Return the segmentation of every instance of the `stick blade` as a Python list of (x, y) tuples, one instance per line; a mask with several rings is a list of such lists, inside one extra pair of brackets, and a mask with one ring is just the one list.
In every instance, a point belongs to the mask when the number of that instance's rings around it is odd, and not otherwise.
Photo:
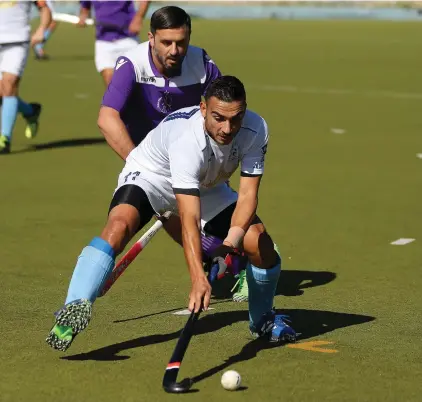
[(192, 379), (188, 378), (183, 379), (181, 382), (172, 381), (170, 379), (167, 383), (166, 381), (166, 376), (163, 381), (163, 386), (164, 390), (168, 393), (188, 393), (191, 388), (193, 384), (193, 383)]

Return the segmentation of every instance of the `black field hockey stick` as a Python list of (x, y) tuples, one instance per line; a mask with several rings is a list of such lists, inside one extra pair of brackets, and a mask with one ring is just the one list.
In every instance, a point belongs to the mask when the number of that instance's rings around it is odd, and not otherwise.
[[(188, 378), (183, 379), (181, 382), (177, 382), (177, 378), (180, 367), (186, 351), (192, 336), (195, 324), (197, 321), (201, 312), (202, 308), (196, 313), (192, 311), (186, 324), (181, 333), (178, 341), (166, 369), (163, 380), (163, 387), (166, 392), (171, 393), (184, 393), (188, 392), (193, 384), (192, 379)], [(217, 278), (219, 268), (218, 264), (214, 264), (211, 268), (208, 278), (211, 285)]]

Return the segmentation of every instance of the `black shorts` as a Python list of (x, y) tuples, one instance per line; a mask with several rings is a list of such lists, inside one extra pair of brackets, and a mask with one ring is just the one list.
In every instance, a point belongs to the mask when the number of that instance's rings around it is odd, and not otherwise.
[[(223, 241), (225, 239), (231, 226), (231, 221), (233, 213), (236, 207), (237, 203), (233, 203), (209, 221), (208, 221), (204, 227), (204, 231), (205, 233), (219, 238)], [(252, 224), (262, 223), (258, 216), (255, 216), (253, 220), (252, 219)]]
[(110, 205), (108, 213), (115, 207), (118, 205), (125, 204), (131, 205), (137, 209), (139, 213), (140, 217), (140, 223), (138, 231), (144, 227), (151, 219), (155, 214), (150, 202), (144, 190), (138, 186), (131, 184), (125, 185), (119, 188), (114, 195)]

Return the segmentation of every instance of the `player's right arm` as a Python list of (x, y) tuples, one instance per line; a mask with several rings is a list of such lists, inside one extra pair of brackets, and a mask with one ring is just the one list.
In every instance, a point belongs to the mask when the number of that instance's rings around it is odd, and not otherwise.
[(134, 68), (132, 62), (125, 57), (119, 57), (116, 64), (112, 79), (104, 95), (97, 122), (101, 132), (109, 145), (124, 161), (135, 146), (121, 117), (121, 113), (124, 108), (135, 85), (136, 79)]
[(80, 6), (79, 21), (77, 25), (85, 27), (86, 25), (86, 21), (89, 17), (90, 15), (91, 5), (91, 1), (80, 1)]
[(202, 250), (200, 230), (201, 224), (201, 213), (199, 183), (199, 174), (200, 170), (202, 153), (192, 137), (192, 133), (180, 133), (181, 137), (169, 146), (169, 156), (173, 190), (176, 198), (182, 229), (182, 236), (184, 252), (189, 271), (191, 282), (191, 290), (189, 296), (189, 310), (198, 312), (203, 304), (204, 309), (208, 308), (210, 302), (211, 288), (202, 266)]
[(202, 249), (200, 231), (200, 199), (199, 195), (189, 194), (185, 194), (178, 189), (174, 189), (181, 223), (183, 244), (184, 252), (189, 271), (191, 282), (191, 290), (189, 296), (189, 310), (198, 312), (203, 302), (204, 309), (208, 308), (210, 301), (211, 291), (211, 287), (205, 274), (202, 264)]

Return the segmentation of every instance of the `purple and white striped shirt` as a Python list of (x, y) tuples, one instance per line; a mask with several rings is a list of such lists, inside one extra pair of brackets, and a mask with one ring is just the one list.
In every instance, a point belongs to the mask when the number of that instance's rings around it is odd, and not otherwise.
[(170, 78), (164, 78), (158, 71), (153, 62), (149, 42), (144, 42), (117, 59), (112, 80), (103, 98), (102, 105), (110, 107), (118, 111), (135, 145), (139, 144), (149, 131), (155, 128), (167, 115), (181, 108), (199, 105), (202, 96), (212, 81), (221, 75), (220, 71), (213, 61), (209, 58), (205, 50), (194, 46), (189, 46), (188, 50), (182, 64), (181, 75)]

